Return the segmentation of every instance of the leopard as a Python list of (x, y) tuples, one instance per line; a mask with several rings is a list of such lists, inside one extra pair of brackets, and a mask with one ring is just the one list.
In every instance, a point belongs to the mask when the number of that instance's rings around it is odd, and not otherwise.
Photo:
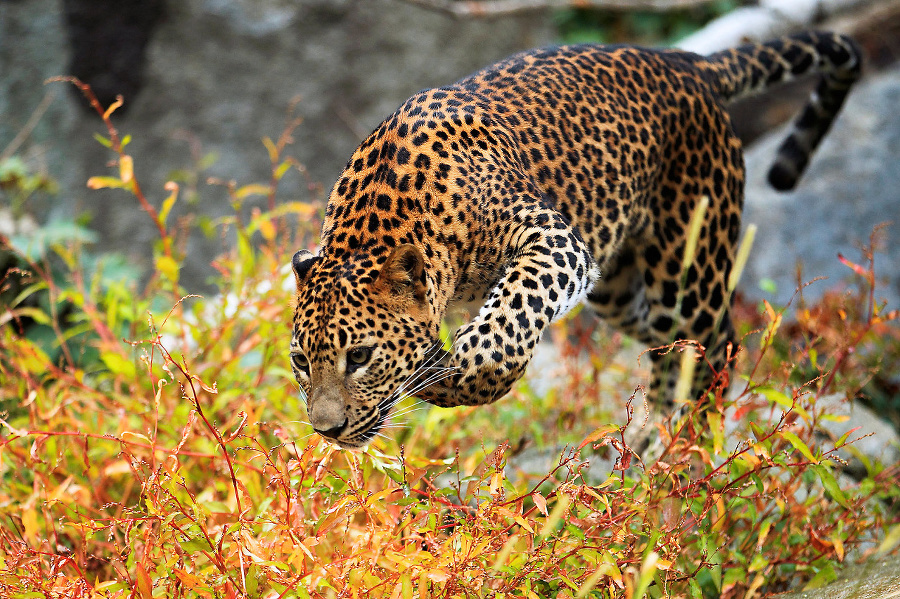
[[(729, 284), (740, 234), (745, 178), (742, 144), (733, 129), (726, 107), (731, 101), (811, 73), (819, 79), (776, 154), (767, 179), (776, 190), (793, 190), (861, 72), (862, 56), (858, 43), (844, 34), (810, 30), (764, 42), (752, 42), (705, 56), (682, 50), (594, 44), (560, 45), (521, 52), (449, 85), (417, 92), (381, 123), (355, 150), (333, 187), (324, 210), (319, 248), (298, 250), (290, 261), (296, 284), (289, 358), (313, 430), (342, 449), (363, 449), (385, 427), (397, 402), (409, 396), (440, 407), (487, 405), (505, 396), (523, 375), (547, 326), (582, 304), (617, 330), (650, 347), (649, 404), (671, 408), (682, 366), (673, 359), (672, 343), (690, 341), (702, 348), (707, 360), (694, 369), (690, 401), (703, 401), (712, 380), (728, 370), (736, 344)], [(447, 340), (441, 337), (442, 322), (456, 312), (470, 315)], [(699, 227), (690, 260), (684, 259), (693, 215)]]

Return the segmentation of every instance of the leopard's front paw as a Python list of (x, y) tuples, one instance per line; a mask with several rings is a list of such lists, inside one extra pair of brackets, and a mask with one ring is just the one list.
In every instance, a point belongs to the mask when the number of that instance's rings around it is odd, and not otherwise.
[(489, 323), (478, 319), (460, 328), (456, 336), (448, 367), (456, 371), (447, 381), (455, 394), (453, 405), (479, 405), (491, 403), (506, 394), (523, 373), (531, 353), (521, 351), (506, 339), (501, 331), (494, 330)]
[(476, 382), (479, 378), (479, 366), (484, 364), (484, 359), (481, 353), (484, 335), (480, 334), (475, 324), (470, 323), (461, 327), (457, 332), (450, 352), (440, 349), (427, 359), (420, 372), (417, 385), (421, 389), (414, 395), (427, 402), (442, 407), (450, 407), (462, 405), (475, 405), (487, 402), (478, 398)]

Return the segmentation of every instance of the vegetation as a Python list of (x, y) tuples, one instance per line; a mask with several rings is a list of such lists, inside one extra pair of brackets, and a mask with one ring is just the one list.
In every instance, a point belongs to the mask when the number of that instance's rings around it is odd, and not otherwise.
[(708, 22), (741, 6), (751, 4), (746, 0), (717, 0), (702, 5), (674, 10), (661, 11), (639, 10), (616, 11), (587, 8), (569, 8), (555, 11), (554, 16), (559, 35), (565, 43), (597, 42), (602, 43), (637, 43), (652, 46), (673, 44), (704, 26)]
[[(2, 249), (15, 255), (21, 266), (6, 271), (0, 329), (0, 396), (4, 409), (0, 439), (0, 596), (15, 598), (46, 597), (318, 597), (757, 597), (793, 586), (819, 586), (833, 579), (840, 562), (893, 550), (900, 538), (898, 471), (863, 456), (864, 480), (848, 482), (840, 473), (843, 455), (853, 455), (854, 432), (833, 440), (813, 433), (830, 415), (826, 396), (854, 397), (900, 356), (897, 315), (876, 303), (870, 256), (851, 267), (858, 275), (858, 289), (832, 293), (820, 304), (802, 307), (789, 328), (783, 310), (742, 305), (741, 320), (748, 347), (737, 356), (730, 395), (724, 375), (711, 390), (709, 407), (657, 426), (663, 450), (659, 462), (642, 464), (628, 449), (620, 425), (631, 419), (624, 403), (611, 414), (598, 407), (598, 396), (630, 397), (634, 373), (610, 365), (621, 338), (579, 331), (576, 320), (553, 331), (563, 364), (552, 392), (536, 393), (525, 383), (503, 401), (488, 407), (427, 410), (411, 401), (396, 418), (408, 421), (361, 453), (339, 451), (312, 434), (287, 362), (292, 288), (289, 257), (317, 228), (321, 205), (299, 201), (275, 205), (275, 188), (297, 165), (285, 154), (294, 124), (276, 141), (264, 141), (272, 162), (271, 183), (223, 186), (236, 208), (235, 215), (214, 224), (235, 237), (234, 249), (214, 262), (221, 295), (205, 298), (187, 294), (179, 278), (183, 229), (167, 221), (181, 191), (171, 183), (159, 210), (148, 201), (135, 178), (127, 144), (95, 101), (110, 134), (100, 141), (112, 150), (116, 172), (91, 179), (89, 185), (130, 193), (159, 231), (153, 276), (143, 290), (87, 259), (82, 236), (57, 239), (36, 255), (22, 252), (6, 237)], [(539, 475), (519, 468), (522, 449), (532, 445), (555, 457)], [(269, 199), (268, 209), (240, 218), (242, 202), (256, 193)]]

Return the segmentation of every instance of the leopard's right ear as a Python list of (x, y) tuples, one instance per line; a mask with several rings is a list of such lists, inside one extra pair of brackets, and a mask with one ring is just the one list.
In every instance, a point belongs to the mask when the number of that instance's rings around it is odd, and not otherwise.
[(294, 273), (297, 286), (299, 287), (306, 277), (310, 269), (320, 257), (313, 254), (309, 251), (305, 250), (300, 250), (294, 254), (291, 262)]

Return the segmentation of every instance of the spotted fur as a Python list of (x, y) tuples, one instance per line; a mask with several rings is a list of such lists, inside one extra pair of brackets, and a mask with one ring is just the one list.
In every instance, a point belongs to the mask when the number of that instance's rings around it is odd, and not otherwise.
[[(860, 53), (850, 38), (827, 33), (806, 33), (762, 44), (753, 44), (704, 57), (681, 51), (593, 45), (563, 46), (520, 53), (447, 87), (422, 91), (409, 99), (358, 147), (333, 189), (327, 208), (319, 255), (299, 251), (293, 261), (298, 290), (291, 349), (294, 372), (308, 399), (308, 416), (315, 430), (344, 447), (360, 447), (379, 431), (398, 398), (410, 393), (439, 406), (483, 404), (498, 400), (521, 377), (546, 326), (583, 301), (612, 325), (652, 347), (690, 338), (704, 345), (715, 369), (724, 368), (726, 347), (733, 339), (726, 287), (739, 234), (744, 182), (742, 149), (723, 106), (728, 100), (810, 72), (821, 72), (821, 81), (777, 157), (769, 179), (777, 189), (792, 188), (860, 71)], [(670, 403), (678, 369), (662, 351), (653, 353), (652, 399)], [(449, 354), (440, 347), (439, 324), (450, 309), (472, 303), (481, 308), (456, 334)], [(684, 274), (681, 267), (689, 220), (702, 196), (710, 198), (695, 258)], [(699, 398), (712, 373), (702, 368), (693, 390)]]

